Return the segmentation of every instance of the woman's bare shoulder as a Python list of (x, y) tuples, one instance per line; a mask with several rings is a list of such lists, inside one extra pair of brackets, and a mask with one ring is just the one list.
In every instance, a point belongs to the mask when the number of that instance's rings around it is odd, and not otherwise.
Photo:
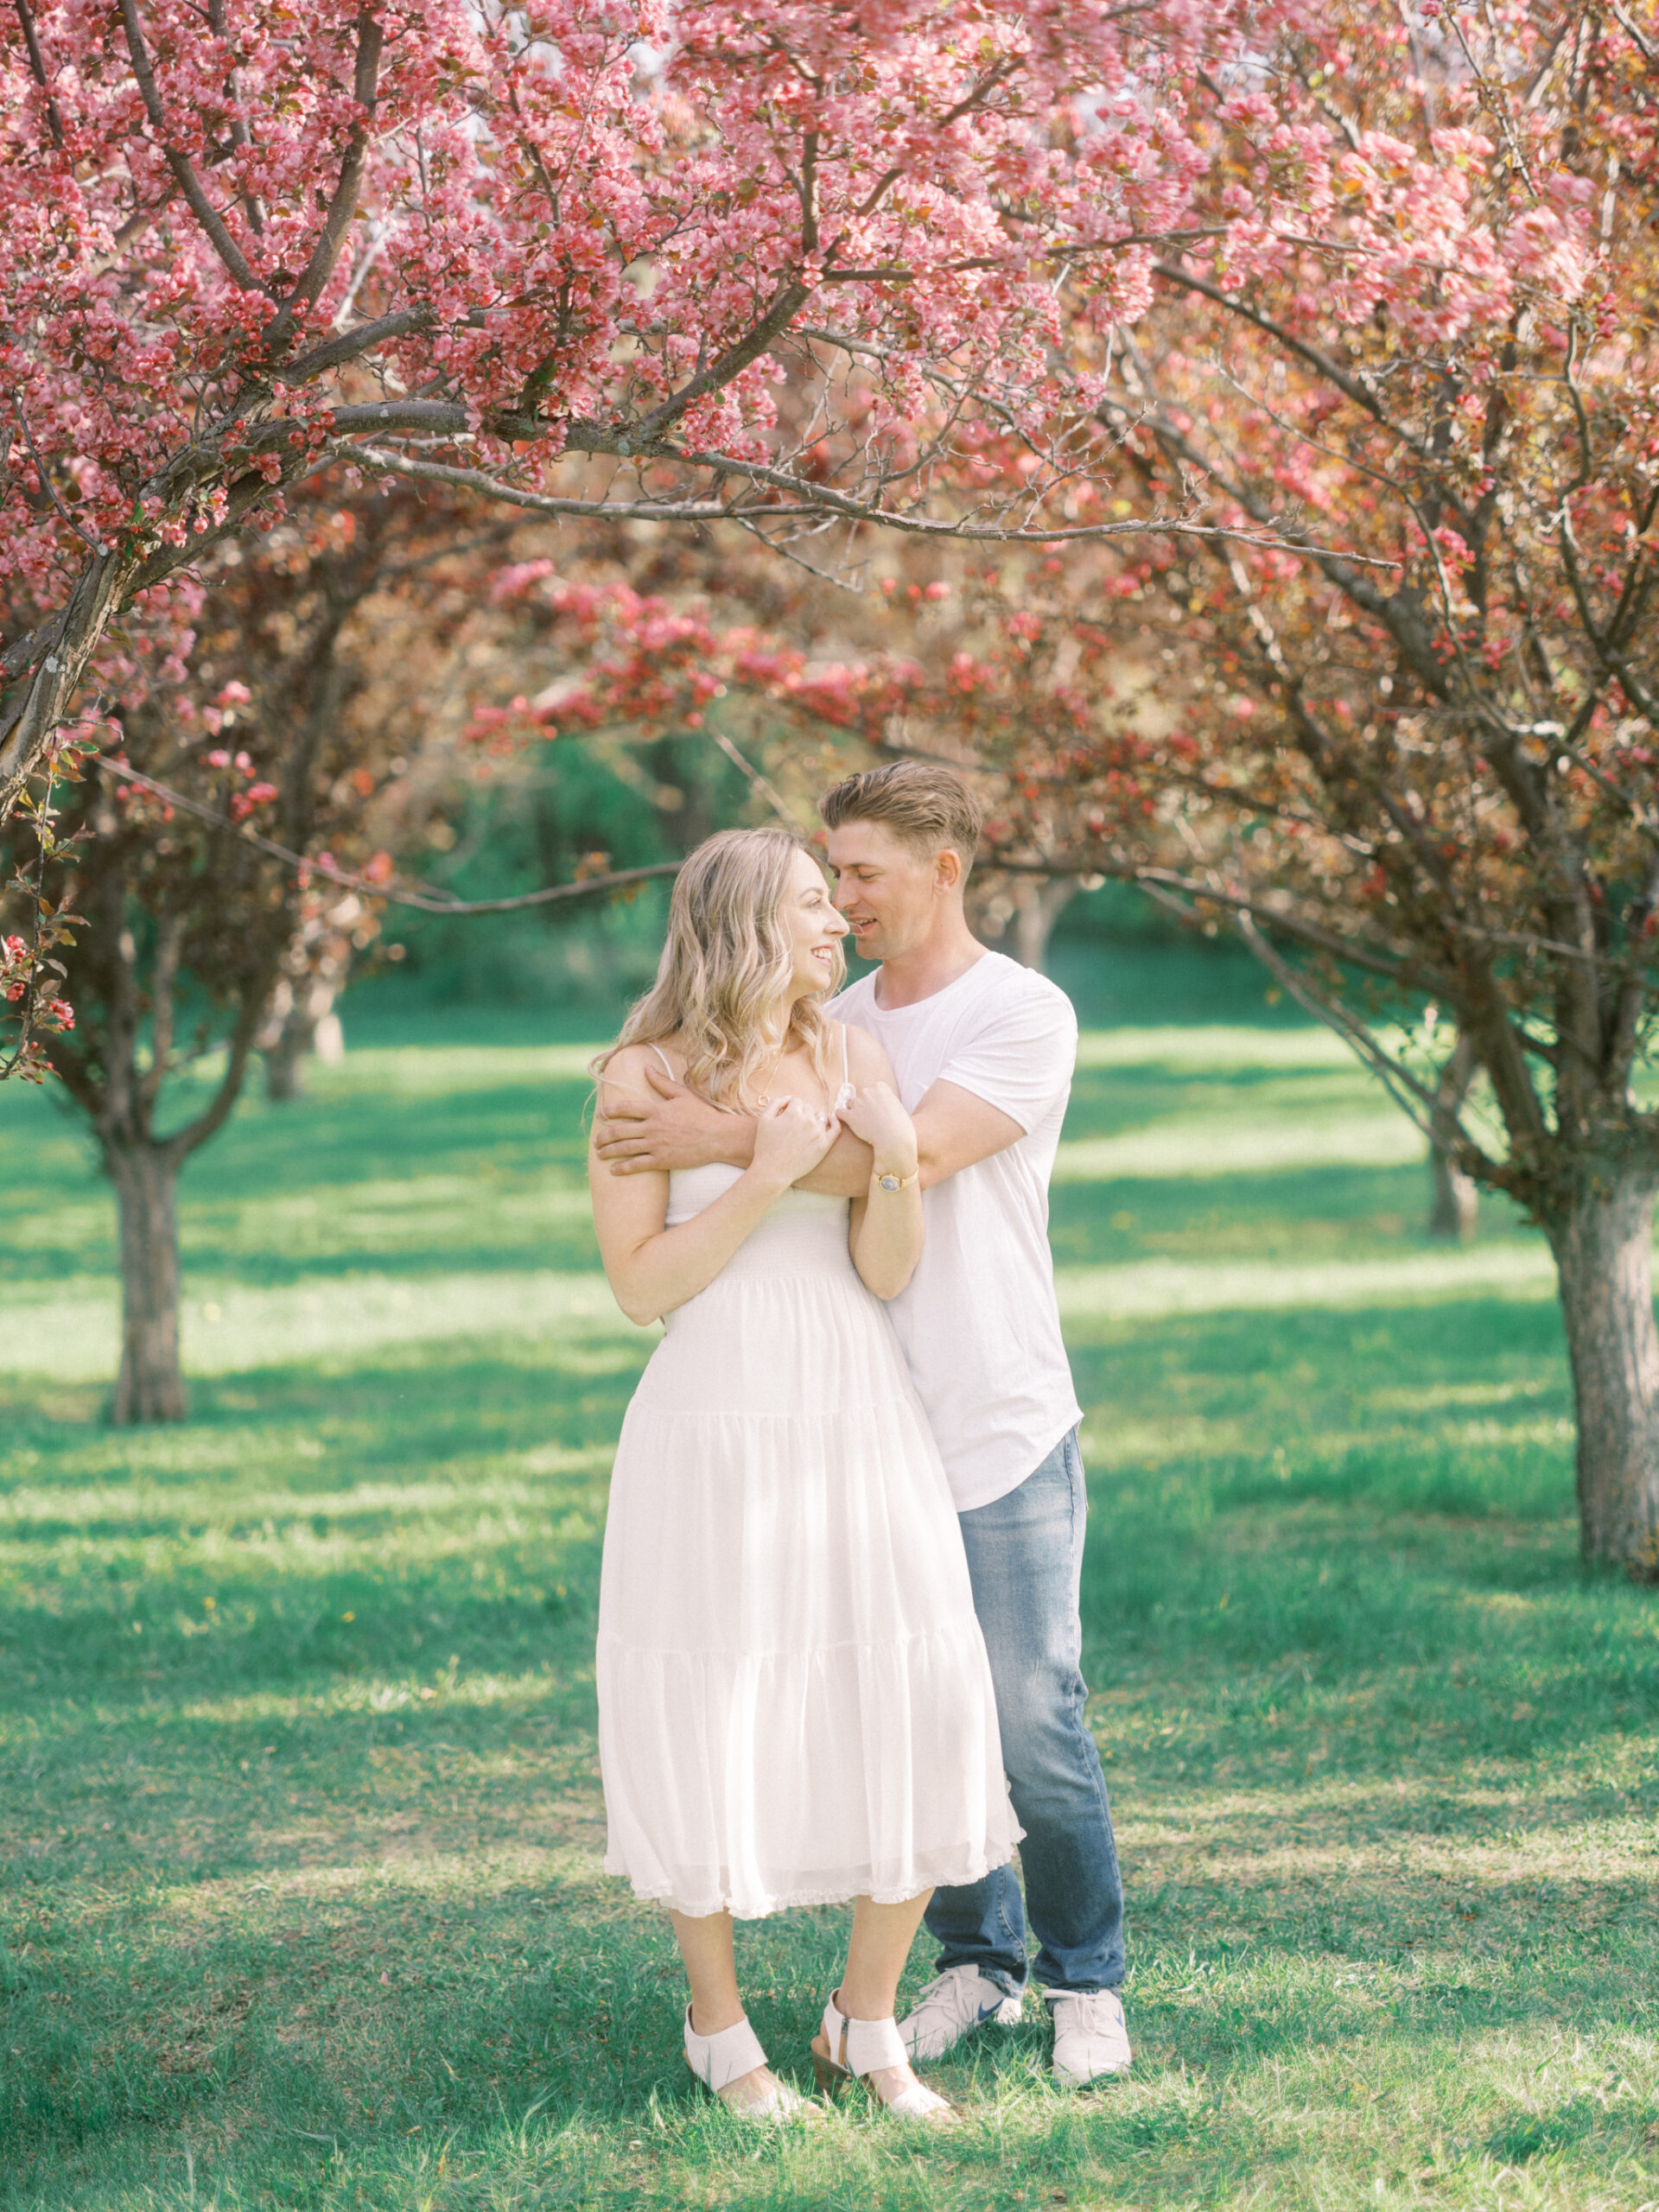
[(599, 1084), (640, 1091), (649, 1090), (645, 1080), (647, 1069), (664, 1073), (664, 1059), (677, 1079), (681, 1067), (673, 1039), (664, 1039), (658, 1044), (632, 1043), (615, 1047), (597, 1076)]

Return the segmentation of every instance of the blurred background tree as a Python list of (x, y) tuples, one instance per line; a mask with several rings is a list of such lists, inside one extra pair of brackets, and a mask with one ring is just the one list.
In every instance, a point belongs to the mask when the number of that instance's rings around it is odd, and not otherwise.
[[(380, 924), (374, 898), (296, 869), (270, 846), (385, 880), (391, 856), (372, 840), (375, 795), (404, 772), (420, 718), (419, 696), (464, 626), (467, 594), (455, 589), (450, 567), (489, 543), (451, 508), (408, 494), (298, 499), (279, 526), (250, 545), (231, 540), (206, 568), (198, 630), (183, 639), (184, 664), (134, 681), (110, 712), (111, 747), (63, 791), (61, 834), (91, 833), (46, 866), (48, 893), (73, 900), (64, 990), (77, 1011), (73, 1028), (43, 1040), (65, 1096), (89, 1126), (118, 1205), (123, 1306), (122, 1357), (111, 1409), (118, 1423), (178, 1418), (186, 1409), (179, 1359), (175, 1183), (181, 1164), (219, 1130), (234, 1107), (280, 981), (293, 987), (373, 942)], [(425, 664), (400, 658), (397, 682), (376, 681), (374, 664), (412, 626), (424, 642)], [(27, 870), (35, 860), (29, 818), (17, 815), (6, 828), (4, 860)]]
[[(1659, 1119), (1637, 1083), (1659, 1014), (1659, 674), (1653, 652), (1659, 443), (1653, 318), (1659, 48), (1624, 15), (1520, 4), (1497, 16), (1397, 17), (1344, 3), (1274, 34), (1262, 67), (1210, 87), (1203, 227), (1160, 261), (1158, 302), (1116, 352), (1101, 416), (1134, 466), (1120, 504), (1148, 518), (1195, 504), (1220, 525), (1275, 529), (1281, 543), (1168, 538), (1128, 559), (1082, 563), (1021, 603), (1035, 652), (1093, 664), (1095, 700), (1071, 732), (1037, 725), (1008, 787), (1022, 855), (1134, 879), (1202, 927), (1236, 930), (1293, 996), (1344, 1035), (1442, 1151), (1453, 1216), (1474, 1183), (1509, 1193), (1542, 1228), (1554, 1253), (1575, 1393), (1583, 1555), (1659, 1577), (1659, 1351), (1649, 1274)], [(1160, 721), (1127, 712), (1098, 679), (1117, 648), (1153, 664), (1175, 710)]]

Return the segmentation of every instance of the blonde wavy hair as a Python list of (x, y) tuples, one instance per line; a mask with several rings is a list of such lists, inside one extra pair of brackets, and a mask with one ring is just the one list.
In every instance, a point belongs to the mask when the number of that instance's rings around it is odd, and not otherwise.
[(828, 1084), (823, 1004), (845, 982), (845, 960), (837, 940), (831, 979), (822, 992), (789, 1002), (785, 995), (794, 963), (793, 946), (780, 917), (795, 855), (810, 849), (800, 836), (781, 828), (721, 830), (705, 840), (687, 859), (675, 881), (665, 940), (654, 986), (630, 1011), (616, 1043), (591, 1064), (597, 1080), (614, 1054), (631, 1044), (651, 1044), (677, 1034), (688, 1085), (713, 1104), (737, 1113), (753, 1110), (760, 1070), (794, 1044), (805, 1047), (820, 1081)]

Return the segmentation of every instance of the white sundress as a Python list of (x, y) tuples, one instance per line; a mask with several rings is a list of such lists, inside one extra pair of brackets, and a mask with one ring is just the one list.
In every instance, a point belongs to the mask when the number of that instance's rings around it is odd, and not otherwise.
[[(597, 1654), (601, 1759), (607, 1818), (607, 1872), (629, 1878), (637, 1894), (696, 1916), (725, 1909), (741, 1918), (865, 1894), (894, 1903), (934, 1885), (970, 1883), (1009, 1859), (1020, 1834), (1007, 1794), (989, 1670), (946, 1476), (883, 1306), (858, 1278), (848, 1249), (849, 1201), (791, 1190), (779, 1198), (715, 1281), (672, 1313), (626, 1412), (614, 1462), (602, 1564)], [(686, 1222), (731, 1185), (741, 1171), (716, 1165), (671, 1175), (668, 1225)]]

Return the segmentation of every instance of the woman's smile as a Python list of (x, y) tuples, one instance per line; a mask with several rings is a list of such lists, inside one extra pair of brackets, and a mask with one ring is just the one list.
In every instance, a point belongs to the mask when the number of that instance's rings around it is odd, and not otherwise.
[(839, 983), (845, 971), (839, 942), (849, 933), (847, 922), (830, 902), (819, 864), (804, 849), (796, 854), (792, 871), (793, 901), (785, 909), (786, 925), (793, 940), (791, 995), (817, 995)]

